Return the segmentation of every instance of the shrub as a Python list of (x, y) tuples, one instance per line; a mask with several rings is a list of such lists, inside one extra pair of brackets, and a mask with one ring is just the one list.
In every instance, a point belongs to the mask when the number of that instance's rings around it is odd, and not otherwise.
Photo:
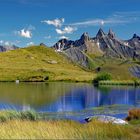
[(102, 81), (111, 80), (112, 78), (111, 74), (107, 73), (102, 73), (98, 75), (97, 76), (93, 81), (94, 84), (99, 84), (99, 81)]
[(128, 115), (126, 119), (127, 121), (136, 120), (140, 119), (140, 109), (131, 109), (130, 111), (129, 109)]

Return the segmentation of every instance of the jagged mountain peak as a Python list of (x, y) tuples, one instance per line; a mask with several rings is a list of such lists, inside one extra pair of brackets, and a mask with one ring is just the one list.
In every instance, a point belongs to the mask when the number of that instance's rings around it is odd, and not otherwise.
[(96, 36), (98, 38), (102, 37), (106, 35), (102, 29), (103, 28), (100, 28)]
[(108, 36), (112, 38), (115, 38), (115, 33), (111, 30), (113, 29), (109, 29)]
[(84, 33), (83, 33), (80, 39), (83, 41), (88, 41), (90, 38), (87, 32), (86, 32)]

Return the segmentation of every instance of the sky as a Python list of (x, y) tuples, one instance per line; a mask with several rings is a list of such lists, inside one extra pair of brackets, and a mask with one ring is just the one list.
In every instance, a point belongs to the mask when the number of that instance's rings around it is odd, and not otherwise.
[(75, 40), (80, 38), (80, 37), (84, 32), (88, 32), (91, 37), (95, 37), (100, 27), (107, 33), (110, 27), (115, 33), (117, 37), (125, 40), (131, 38), (134, 33), (140, 35), (140, 0), (0, 0), (0, 45), (10, 45), (14, 44), (20, 47), (24, 47), (29, 46), (35, 44), (45, 43), (46, 45), (51, 46), (56, 43), (59, 39), (66, 38), (71, 40)]

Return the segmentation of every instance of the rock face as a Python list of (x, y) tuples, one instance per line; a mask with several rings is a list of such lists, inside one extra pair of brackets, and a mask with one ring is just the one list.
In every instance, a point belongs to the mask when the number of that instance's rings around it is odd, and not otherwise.
[(134, 77), (140, 78), (140, 66), (136, 66), (138, 65), (131, 67), (129, 70)]
[(140, 60), (140, 38), (138, 35), (134, 34), (132, 38), (129, 40), (121, 40), (116, 37), (114, 32), (110, 29), (107, 35), (104, 31), (100, 28), (96, 36), (96, 37), (93, 38), (89, 37), (88, 33), (84, 33), (79, 40), (74, 41), (65, 39), (60, 40), (52, 47), (58, 52), (62, 52), (68, 56), (72, 61), (77, 62), (83, 66), (86, 67), (88, 64), (88, 59), (86, 54), (92, 54), (96, 56), (101, 56), (114, 58), (127, 59), (136, 59)]
[(40, 46), (44, 46), (47, 47), (46, 44), (42, 43), (40, 43)]
[(0, 46), (0, 52), (5, 52), (6, 51), (18, 49), (18, 47), (14, 45), (10, 46)]

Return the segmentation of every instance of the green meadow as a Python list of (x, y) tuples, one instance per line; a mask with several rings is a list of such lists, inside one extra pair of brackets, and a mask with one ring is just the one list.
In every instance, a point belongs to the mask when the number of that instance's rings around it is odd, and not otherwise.
[[(107, 73), (111, 74), (113, 82), (114, 85), (116, 83), (113, 81), (121, 81), (123, 82), (125, 80), (129, 81), (129, 80), (133, 81), (134, 78), (129, 71), (129, 68), (135, 64), (134, 62), (130, 61), (123, 60), (117, 59), (112, 59), (104, 58), (99, 56), (97, 57), (86, 54), (89, 60), (89, 69), (87, 69), (83, 68), (76, 64), (72, 62), (61, 53), (58, 53), (54, 51), (54, 49), (43, 46), (30, 46), (32, 47), (23, 48), (6, 52), (0, 53), (0, 81), (13, 81), (18, 80), (27, 82), (48, 81), (69, 81), (86, 82), (93, 81), (93, 80), (98, 74), (103, 73)], [(95, 68), (99, 68), (100, 66), (100, 70), (98, 73)]]
[(93, 79), (94, 75), (92, 72), (86, 71), (81, 68), (75, 64), (74, 64), (67, 59), (61, 54), (56, 53), (53, 49), (42, 46), (31, 46), (33, 47), (24, 48), (6, 52), (0, 53), (0, 81), (14, 81), (18, 79), (18, 80), (23, 81), (69, 81), (90, 81)]

